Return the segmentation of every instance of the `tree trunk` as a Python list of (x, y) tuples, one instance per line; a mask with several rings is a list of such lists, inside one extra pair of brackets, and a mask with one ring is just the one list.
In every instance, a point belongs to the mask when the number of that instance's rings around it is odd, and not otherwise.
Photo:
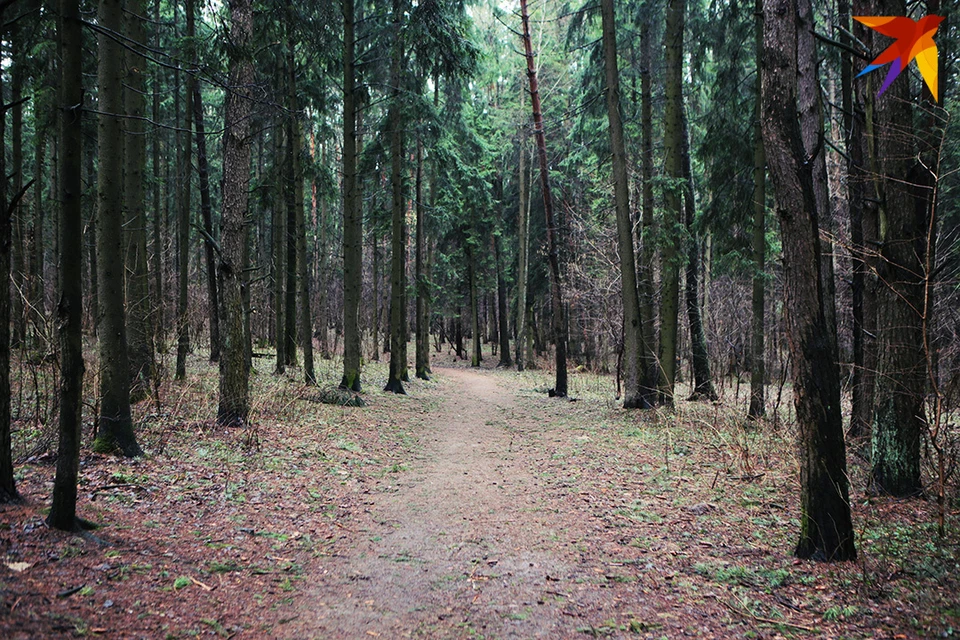
[[(529, 197), (526, 170), (527, 135), (525, 127), (520, 129), (519, 140), (519, 199), (518, 222), (518, 252), (516, 326), (516, 356), (517, 372), (523, 371), (529, 362), (525, 357), (528, 329), (526, 318), (528, 281), (528, 257)], [(524, 108), (523, 102), (526, 91), (521, 89), (520, 110)]]
[(509, 341), (508, 308), (505, 278), (500, 239), (498, 235), (494, 235), (493, 244), (497, 273), (497, 290), (498, 332), (500, 351), (500, 358), (498, 366), (509, 368), (512, 364)]
[(355, 13), (354, 0), (343, 0), (344, 33), (343, 38), (343, 186), (344, 208), (343, 212), (344, 326), (344, 371), (340, 384), (341, 388), (360, 392), (361, 343), (360, 338), (359, 313), (362, 290), (362, 226), (361, 202), (358, 197), (357, 170), (357, 120), (354, 61), (355, 53), (354, 26)]
[[(16, 208), (15, 202), (7, 202), (5, 153), (0, 153), (0, 282), (4, 285), (0, 291), (2, 302), (0, 306), (0, 504), (15, 503), (21, 501), (15, 483), (12, 453), (11, 430), (10, 339), (10, 277), (12, 238), (12, 217)], [(6, 150), (6, 105), (0, 104), (0, 150)], [(0, 7), (0, 25), (4, 22), (4, 7)], [(3, 103), (2, 79), (0, 77), (0, 103)], [(15, 175), (14, 186), (18, 182)], [(17, 189), (13, 197), (17, 199)]]
[(454, 332), (455, 336), (455, 348), (456, 354), (459, 359), (465, 359), (465, 350), (463, 344), (463, 333), (462, 310), (462, 306), (458, 311), (455, 323), (455, 328)]
[(840, 383), (835, 348), (824, 314), (817, 207), (811, 166), (808, 162), (798, 118), (797, 83), (797, 34), (798, 26), (796, 0), (765, 0), (764, 5), (764, 46), (762, 84), (762, 126), (772, 182), (775, 190), (782, 237), (786, 300), (785, 310), (791, 355), (795, 405), (799, 432), (801, 505), (800, 538), (794, 553), (799, 557), (830, 561), (850, 560), (856, 556), (848, 495), (848, 485), (840, 405)]
[[(766, 159), (761, 127), (761, 76), (757, 73), (756, 82), (755, 113), (753, 130), (754, 138), (752, 255), (755, 269), (752, 285), (751, 362), (751, 375), (750, 402), (748, 410), (748, 419), (757, 420), (765, 415), (765, 350), (764, 346), (765, 334), (764, 326), (765, 308), (765, 257), (766, 241), (765, 237), (766, 167)], [(755, 45), (757, 68), (761, 68), (763, 48), (763, 24), (762, 20), (763, 0), (756, 0), (755, 5), (756, 26), (755, 31)]]
[[(244, 223), (241, 263), (244, 267), (240, 280), (242, 314), (243, 312), (243, 328), (244, 368), (248, 376), (252, 368), (252, 360), (253, 354), (251, 321), (252, 311), (251, 288), (251, 272), (247, 267), (250, 263), (250, 254), (253, 242), (254, 226)], [(223, 291), (219, 290), (221, 279), (218, 273), (218, 300), (220, 307), (217, 312), (222, 317), (223, 301), (222, 303)], [(223, 338), (221, 332), (221, 353), (223, 346)], [(221, 229), (224, 227), (221, 220)]]
[(408, 204), (407, 195), (403, 197), (403, 222), (401, 230), (402, 266), (401, 270), (400, 323), (400, 352), (398, 361), (400, 366), (400, 381), (409, 383), (408, 350), (408, 344), (410, 340), (408, 299), (407, 292), (409, 287), (408, 266), (409, 226), (406, 221), (407, 217)]
[[(320, 216), (318, 221), (320, 242), (318, 250), (319, 256), (317, 263), (318, 303), (317, 318), (317, 332), (319, 336), (319, 346), (322, 358), (328, 361), (332, 357), (328, 337), (328, 328), (330, 324), (328, 289), (328, 265), (329, 261), (328, 254), (328, 234), (329, 218), (327, 197), (323, 196), (319, 203)], [(323, 166), (327, 166), (327, 158), (326, 145), (324, 142), (321, 146), (321, 161)], [(314, 192), (316, 189), (316, 184), (314, 184)]]
[[(186, 81), (185, 98), (186, 102), (184, 142), (179, 170), (182, 175), (180, 200), (178, 214), (178, 258), (177, 355), (175, 379), (184, 380), (186, 376), (186, 359), (190, 349), (188, 314), (188, 285), (191, 203), (191, 161), (193, 101), (194, 88), (196, 80), (192, 74), (188, 74)], [(186, 57), (192, 64), (194, 49), (193, 40), (195, 33), (195, 0), (186, 0)]]
[(391, 89), (391, 100), (388, 112), (390, 139), (392, 199), (390, 339), (390, 359), (388, 380), (384, 390), (401, 394), (405, 393), (402, 383), (406, 365), (402, 360), (405, 355), (404, 343), (403, 300), (405, 295), (404, 280), (406, 247), (405, 242), (405, 215), (402, 168), (403, 158), (403, 120), (400, 101), (401, 68), (403, 63), (403, 55), (400, 34), (402, 0), (393, 0), (392, 20), (394, 31), (390, 81)]
[[(152, 135), (151, 141), (153, 180), (153, 223), (152, 227), (153, 241), (152, 267), (154, 279), (154, 289), (151, 297), (154, 304), (153, 312), (154, 346), (165, 353), (165, 325), (163, 273), (163, 247), (162, 220), (165, 212), (161, 204), (161, 190), (162, 184), (160, 174), (161, 152), (161, 135)], [(152, 91), (152, 118), (154, 122), (160, 122), (161, 66), (157, 64), (153, 74)], [(154, 25), (160, 25), (160, 2), (154, 2)], [(160, 46), (160, 28), (156, 26), (154, 30), (153, 46), (159, 50)], [(216, 315), (216, 309), (211, 309), (211, 315)]]
[(298, 281), (299, 313), (298, 320), (303, 360), (304, 382), (309, 385), (316, 384), (313, 356), (313, 339), (310, 292), (310, 283), (308, 275), (306, 240), (306, 226), (303, 187), (303, 175), (301, 167), (302, 143), (302, 131), (299, 116), (299, 105), (297, 97), (295, 42), (292, 35), (295, 23), (295, 16), (291, 0), (287, 0), (286, 6), (288, 93), (288, 125), (290, 144), (289, 159), (291, 183), (288, 190), (290, 194), (290, 206), (294, 220), (297, 276)]
[(558, 397), (566, 397), (568, 392), (566, 360), (566, 337), (563, 313), (563, 297), (560, 276), (558, 248), (549, 179), (549, 168), (547, 162), (544, 129), (535, 62), (530, 35), (529, 20), (526, 0), (521, 0), (521, 14), (523, 26), (523, 38), (533, 113), (535, 138), (537, 143), (542, 193), (545, 214), (548, 255), (551, 277), (551, 306), (555, 346), (556, 372), (555, 388), (551, 390), (550, 395)]
[(285, 134), (286, 142), (282, 164), (283, 169), (281, 182), (286, 219), (285, 232), (285, 281), (284, 339), (286, 343), (284, 348), (285, 364), (292, 366), (297, 366), (296, 340), (297, 334), (297, 231), (298, 224), (293, 192), (293, 187), (295, 180), (293, 162), (294, 144), (292, 127), (289, 114), (285, 119)]
[(428, 283), (425, 271), (425, 249), (426, 245), (422, 182), (423, 178), (423, 141), (417, 137), (415, 190), (416, 236), (415, 243), (416, 317), (415, 374), (417, 378), (428, 380), (430, 371), (429, 356), (429, 319), (427, 315), (427, 298), (429, 294)]
[(221, 356), (219, 366), (219, 401), (217, 423), (222, 426), (246, 426), (249, 410), (249, 371), (246, 365), (244, 331), (244, 305), (243, 301), (245, 225), (247, 215), (250, 173), (249, 118), (252, 106), (250, 99), (254, 73), (249, 47), (253, 29), (253, 16), (250, 0), (229, 0), (230, 27), (229, 86), (233, 89), (227, 93), (225, 101), (225, 128), (223, 146), (223, 205), (221, 219), (221, 246), (220, 263), (217, 269), (220, 299)]
[(824, 140), (823, 111), (821, 101), (821, 87), (817, 70), (818, 61), (814, 27), (813, 10), (811, 0), (797, 0), (799, 25), (798, 34), (798, 107), (800, 111), (800, 123), (805, 149), (813, 164), (813, 178), (819, 221), (822, 265), (821, 270), (824, 312), (829, 334), (836, 348), (837, 336), (836, 301), (833, 257), (832, 218), (826, 162), (826, 148)]
[[(24, 48), (20, 35), (20, 25), (14, 24), (10, 29), (11, 54), (12, 52), (11, 115), (12, 173), (11, 194), (19, 194), (23, 185), (23, 104), (21, 103), (24, 71)], [(12, 326), (11, 347), (16, 348), (21, 346), (26, 337), (26, 319), (23, 294), (27, 280), (26, 272), (24, 207), (18, 199), (12, 212), (12, 260), (13, 294), (11, 304)]]
[(299, 313), (298, 321), (303, 363), (304, 383), (311, 385), (316, 384), (316, 375), (314, 367), (310, 280), (308, 272), (306, 226), (303, 190), (303, 174), (301, 168), (300, 157), (301, 140), (300, 125), (299, 121), (294, 124), (295, 155), (294, 170), (295, 181), (294, 204), (297, 220), (297, 249)]
[[(100, 319), (98, 324), (100, 383), (100, 405), (99, 428), (94, 447), (97, 452), (118, 451), (129, 457), (143, 454), (134, 436), (130, 405), (130, 372), (127, 349), (124, 296), (123, 219), (121, 195), (124, 160), (121, 118), (123, 111), (122, 61), (124, 49), (109, 35), (103, 33), (98, 36), (98, 108), (100, 112), (98, 126), (99, 161), (98, 182), (98, 231), (97, 240)], [(123, 8), (120, 0), (99, 0), (98, 23), (108, 32), (123, 33)]]
[(476, 266), (473, 252), (467, 240), (466, 256), (468, 277), (470, 312), (470, 322), (472, 342), (471, 355), (471, 367), (479, 367), (482, 360), (481, 334), (479, 318), (477, 282), (476, 281)]
[(372, 265), (372, 296), (373, 298), (371, 310), (372, 319), (371, 323), (372, 329), (372, 361), (379, 362), (381, 350), (380, 345), (380, 321), (381, 317), (380, 310), (381, 305), (380, 280), (381, 263), (380, 252), (379, 239), (376, 235), (375, 231), (371, 231), (370, 237), (371, 239)]
[[(924, 288), (927, 252), (928, 195), (933, 185), (929, 171), (911, 160), (917, 153), (910, 103), (909, 83), (900, 78), (889, 87), (882, 100), (876, 100), (875, 169), (880, 176), (879, 239), (879, 260), (875, 261), (878, 280), (878, 318), (879, 358), (872, 441), (872, 480), (874, 490), (896, 496), (912, 496), (922, 492), (920, 473), (920, 443), (926, 428), (924, 398), (928, 381), (924, 345)], [(904, 0), (880, 0), (876, 9), (879, 15), (906, 15)]]
[(651, 18), (649, 7), (641, 18), (641, 67), (640, 71), (641, 89), (641, 223), (639, 227), (641, 248), (638, 267), (638, 290), (642, 345), (641, 378), (640, 387), (646, 390), (652, 401), (656, 393), (660, 370), (656, 346), (657, 342), (656, 327), (654, 272), (655, 248), (654, 198), (653, 185), (654, 173), (652, 95), (652, 72), (650, 26)]
[[(283, 189), (278, 185), (275, 201), (273, 203), (271, 221), (273, 269), (274, 342), (276, 351), (275, 376), (284, 373), (288, 360), (286, 353), (287, 343), (285, 336), (287, 325), (285, 320), (286, 308), (286, 230), (287, 218), (285, 210), (286, 201), (283, 195)], [(284, 155), (282, 128), (278, 128), (278, 132), (274, 137), (274, 154), (277, 182), (282, 184), (285, 162), (281, 159)]]
[(712, 379), (701, 305), (700, 300), (701, 247), (699, 235), (695, 229), (696, 203), (689, 149), (689, 135), (685, 111), (682, 109), (681, 117), (682, 125), (682, 156), (684, 187), (683, 194), (685, 227), (689, 238), (686, 271), (686, 287), (685, 296), (691, 340), (692, 361), (694, 373), (694, 389), (690, 399), (716, 401), (718, 397)]
[[(97, 336), (97, 326), (99, 315), (99, 296), (98, 265), (96, 243), (97, 214), (96, 195), (95, 190), (89, 190), (86, 198), (81, 197), (82, 207), (85, 200), (89, 202), (85, 206), (89, 208), (89, 227), (87, 231), (86, 239), (89, 261), (88, 269), (90, 286), (89, 297), (89, 316), (92, 320), (92, 336)], [(87, 146), (83, 153), (87, 169), (86, 174), (90, 183), (94, 182), (96, 174), (94, 167), (95, 148), (92, 144)]]
[[(141, 56), (128, 50), (126, 54), (126, 80), (125, 105), (128, 118), (124, 123), (124, 207), (126, 211), (126, 300), (128, 348), (131, 382), (131, 400), (136, 401), (149, 395), (154, 374), (154, 350), (152, 320), (152, 307), (147, 266), (146, 221), (144, 207), (145, 142), (143, 121), (144, 109), (144, 84)], [(130, 0), (126, 14), (128, 37), (136, 42), (144, 42), (143, 15), (143, 0)]]
[(61, 291), (58, 306), (58, 322), (61, 353), (60, 368), (60, 402), (58, 455), (51, 508), (46, 521), (50, 527), (64, 530), (78, 529), (76, 513), (77, 488), (83, 400), (82, 309), (81, 249), (82, 237), (81, 181), (82, 109), (77, 107), (82, 104), (82, 33), (79, 0), (59, 0), (59, 55), (61, 62), (59, 109), (61, 209), (60, 244)]
[(665, 36), (665, 104), (664, 125), (665, 171), (671, 183), (664, 191), (664, 238), (661, 256), (662, 284), (662, 298), (660, 314), (660, 346), (659, 351), (660, 369), (659, 390), (661, 403), (672, 405), (674, 400), (674, 389), (676, 374), (679, 301), (679, 269), (680, 263), (679, 230), (681, 222), (681, 206), (683, 171), (682, 165), (683, 109), (682, 83), (683, 61), (683, 40), (685, 0), (669, 0), (667, 11)]
[(532, 300), (528, 300), (527, 307), (525, 311), (526, 323), (526, 344), (525, 346), (526, 354), (525, 358), (526, 368), (530, 370), (535, 370), (539, 368), (536, 358), (536, 330), (534, 309)]
[(214, 229), (209, 182), (209, 169), (207, 155), (204, 117), (202, 96), (199, 88), (195, 83), (193, 97), (193, 105), (196, 131), (197, 153), (197, 169), (200, 197), (200, 206), (205, 238), (204, 244), (207, 274), (207, 284), (209, 309), (210, 343), (210, 362), (218, 362), (220, 355), (219, 306), (217, 283)]
[(45, 323), (44, 248), (43, 235), (44, 223), (44, 200), (43, 195), (45, 158), (47, 143), (47, 131), (40, 115), (35, 113), (36, 142), (34, 179), (32, 183), (34, 188), (34, 212), (30, 227), (31, 245), (29, 264), (29, 285), (27, 289), (30, 323), (33, 327), (32, 346), (36, 349), (45, 348), (41, 343)]
[[(875, 409), (878, 352), (877, 333), (877, 271), (876, 248), (879, 242), (879, 203), (881, 196), (880, 180), (877, 176), (874, 75), (870, 74), (861, 82), (855, 83), (857, 88), (848, 152), (852, 168), (849, 179), (850, 191), (850, 219), (853, 262), (854, 364), (854, 378), (852, 386), (852, 410), (849, 436), (853, 437), (870, 435)], [(872, 48), (874, 31), (854, 21), (854, 36), (868, 48)], [(855, 15), (875, 15), (878, 6), (871, 0), (857, 0), (853, 6)]]
[(607, 111), (611, 142), (613, 173), (614, 199), (617, 223), (618, 251), (620, 259), (621, 279), (621, 294), (623, 313), (623, 328), (624, 408), (647, 408), (652, 406), (649, 390), (641, 388), (643, 358), (641, 350), (643, 344), (637, 284), (632, 222), (630, 211), (627, 162), (621, 113), (619, 78), (617, 58), (616, 27), (613, 0), (602, 0), (601, 9), (603, 28), (603, 46), (605, 62)]

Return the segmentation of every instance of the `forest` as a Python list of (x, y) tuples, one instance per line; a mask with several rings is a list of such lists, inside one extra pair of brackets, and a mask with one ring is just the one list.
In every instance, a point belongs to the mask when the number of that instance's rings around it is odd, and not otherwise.
[(953, 117), (960, 43), (955, 2), (916, 0), (0, 0), (0, 592), (0, 637), (357, 637), (948, 637), (960, 631), (960, 291), (960, 138)]

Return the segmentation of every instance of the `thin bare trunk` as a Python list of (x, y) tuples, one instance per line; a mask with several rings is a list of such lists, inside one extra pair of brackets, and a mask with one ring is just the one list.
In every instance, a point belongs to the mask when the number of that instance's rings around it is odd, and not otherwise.
[(343, 215), (344, 323), (344, 371), (340, 384), (340, 388), (361, 391), (361, 350), (359, 309), (362, 291), (362, 225), (361, 202), (358, 196), (357, 165), (358, 142), (355, 75), (354, 67), (355, 47), (354, 25), (355, 15), (354, 0), (343, 0), (342, 6), (344, 23), (343, 46)]
[(621, 283), (621, 297), (623, 313), (623, 330), (624, 408), (648, 408), (654, 403), (648, 391), (641, 387), (643, 357), (641, 351), (643, 344), (639, 302), (636, 278), (637, 273), (634, 248), (633, 225), (630, 210), (626, 152), (621, 114), (619, 74), (617, 59), (616, 26), (613, 0), (602, 0), (601, 7), (606, 78), (606, 95), (608, 122), (611, 142), (614, 195), (617, 225), (618, 251), (620, 259)]
[[(188, 313), (188, 283), (191, 210), (191, 183), (193, 94), (196, 81), (192, 73), (187, 75), (184, 97), (186, 101), (182, 154), (179, 170), (181, 174), (181, 190), (178, 214), (178, 285), (177, 330), (178, 336), (175, 379), (184, 380), (186, 376), (186, 359), (190, 349)], [(195, 0), (186, 0), (187, 59), (193, 61), (193, 40), (195, 33)]]
[(195, 83), (193, 98), (197, 148), (197, 169), (200, 197), (200, 206), (204, 232), (204, 244), (207, 275), (207, 289), (208, 293), (210, 337), (210, 362), (218, 362), (220, 355), (219, 308), (217, 283), (214, 229), (209, 181), (209, 169), (207, 156), (203, 101), (199, 87)]
[[(766, 160), (761, 127), (761, 74), (757, 74), (754, 123), (753, 212), (752, 251), (755, 271), (753, 276), (752, 289), (751, 362), (751, 375), (750, 404), (748, 410), (748, 418), (757, 419), (765, 416), (765, 332), (764, 327), (765, 305), (765, 256), (766, 240), (765, 236)], [(763, 24), (762, 20), (763, 0), (756, 0), (755, 7), (756, 26), (755, 31), (757, 69), (762, 66), (763, 38)]]
[[(126, 54), (125, 107), (129, 118), (125, 122), (124, 194), (126, 249), (126, 297), (128, 348), (131, 382), (131, 398), (135, 401), (146, 397), (150, 392), (154, 375), (154, 349), (149, 279), (147, 267), (147, 235), (144, 199), (145, 142), (143, 121), (144, 109), (144, 80), (140, 55), (128, 50)], [(129, 38), (139, 43), (145, 40), (142, 21), (143, 5), (142, 0), (130, 0), (126, 17)]]
[(418, 137), (416, 155), (415, 198), (416, 223), (415, 254), (416, 310), (415, 374), (417, 378), (428, 380), (430, 371), (429, 350), (429, 319), (427, 315), (427, 299), (429, 293), (425, 270), (425, 248), (427, 244), (422, 182), (423, 182), (423, 141)]
[(660, 343), (659, 350), (660, 372), (659, 385), (660, 401), (671, 406), (674, 400), (674, 388), (677, 370), (677, 350), (679, 303), (680, 243), (678, 230), (681, 224), (681, 207), (683, 171), (682, 166), (682, 118), (683, 106), (682, 83), (683, 59), (683, 40), (685, 0), (669, 0), (667, 11), (665, 38), (665, 103), (664, 123), (665, 169), (667, 176), (671, 181), (664, 193), (664, 222), (665, 232), (661, 255), (662, 285), (662, 297), (660, 313)]
[[(518, 269), (517, 274), (518, 286), (516, 316), (516, 362), (518, 371), (523, 371), (526, 363), (525, 352), (528, 330), (526, 319), (527, 298), (528, 258), (529, 196), (526, 170), (527, 138), (526, 127), (521, 127), (519, 134), (518, 148), (519, 164), (519, 199), (518, 222)], [(525, 89), (521, 88), (520, 107), (522, 112), (524, 105)]]
[[(10, 280), (12, 227), (11, 220), (16, 204), (7, 202), (5, 153), (0, 153), (0, 282), (4, 285), (0, 291), (0, 504), (19, 503), (20, 497), (16, 488), (13, 465), (11, 437), (10, 351), (10, 289), (7, 284)], [(0, 151), (6, 149), (6, 106), (0, 104)], [(4, 8), (0, 6), (0, 25), (4, 20)], [(0, 78), (0, 103), (3, 95), (2, 78)], [(14, 190), (14, 199), (18, 197)]]
[(536, 67), (530, 35), (529, 20), (526, 0), (521, 0), (521, 14), (523, 26), (523, 39), (531, 97), (535, 138), (537, 144), (542, 194), (545, 214), (548, 255), (551, 277), (551, 306), (555, 347), (555, 362), (556, 374), (555, 385), (550, 394), (559, 397), (566, 397), (568, 390), (566, 359), (566, 329), (563, 314), (564, 310), (561, 279), (560, 275), (558, 247), (549, 178), (549, 168), (547, 162), (545, 138)]
[(694, 374), (694, 390), (690, 399), (716, 401), (718, 397), (713, 384), (700, 301), (701, 248), (700, 239), (695, 227), (696, 203), (689, 149), (689, 134), (686, 114), (684, 110), (681, 117), (682, 125), (682, 156), (684, 187), (683, 193), (684, 213), (684, 221), (689, 240), (687, 249), (686, 280), (685, 298), (690, 332), (693, 370)]

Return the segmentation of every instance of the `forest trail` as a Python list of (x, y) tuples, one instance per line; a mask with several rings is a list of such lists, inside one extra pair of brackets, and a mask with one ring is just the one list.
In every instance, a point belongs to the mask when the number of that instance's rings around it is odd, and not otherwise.
[(557, 583), (571, 572), (570, 558), (556, 552), (559, 529), (571, 524), (571, 514), (560, 515), (540, 486), (527, 457), (519, 454), (520, 446), (505, 427), (526, 415), (517, 415), (517, 397), (492, 375), (473, 370), (448, 368), (438, 371), (442, 378), (443, 405), (428, 419), (423, 456), (395, 485), (372, 497), (369, 510), (379, 526), (377, 531), (356, 532), (351, 554), (321, 560), (323, 567), (293, 629), (283, 630), (286, 637), (558, 637), (574, 633), (569, 597)]

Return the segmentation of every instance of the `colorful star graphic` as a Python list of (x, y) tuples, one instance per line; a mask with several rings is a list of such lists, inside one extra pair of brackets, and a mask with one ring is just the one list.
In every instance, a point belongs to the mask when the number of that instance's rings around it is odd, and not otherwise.
[(875, 17), (865, 16), (853, 17), (859, 22), (883, 35), (897, 39), (889, 46), (860, 73), (858, 77), (889, 63), (893, 63), (879, 91), (878, 97), (883, 94), (897, 76), (915, 59), (921, 74), (932, 94), (934, 100), (938, 102), (938, 51), (933, 37), (944, 17), (929, 15), (917, 21), (907, 17)]

